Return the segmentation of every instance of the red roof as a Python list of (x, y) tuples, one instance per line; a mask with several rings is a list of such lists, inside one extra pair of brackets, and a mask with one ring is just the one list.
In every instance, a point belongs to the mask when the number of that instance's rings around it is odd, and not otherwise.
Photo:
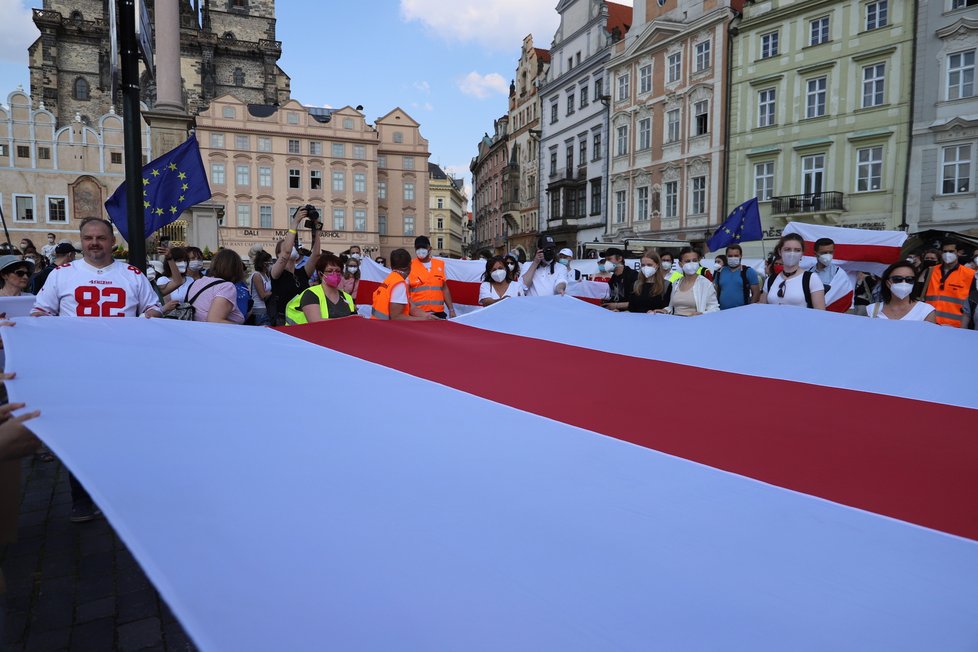
[(616, 27), (623, 38), (632, 24), (632, 7), (611, 2), (606, 2), (608, 9), (608, 20), (606, 28), (609, 33), (613, 32)]
[(540, 48), (534, 48), (534, 49), (539, 60), (548, 63), (551, 61), (551, 55), (549, 50)]

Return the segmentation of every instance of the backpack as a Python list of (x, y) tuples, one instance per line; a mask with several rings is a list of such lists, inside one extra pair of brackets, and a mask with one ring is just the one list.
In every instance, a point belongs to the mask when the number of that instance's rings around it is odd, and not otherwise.
[[(812, 272), (810, 271), (804, 271), (802, 277), (803, 290), (807, 308), (814, 308), (812, 301), (811, 292), (809, 285)], [(771, 289), (778, 275), (773, 275), (768, 277), (766, 285), (766, 293), (770, 294)]]
[[(751, 302), (751, 291), (746, 267), (742, 265), (740, 267), (740, 272), (742, 280), (744, 305), (749, 305)], [(718, 298), (719, 299), (721, 292), (720, 281), (720, 277), (724, 270), (724, 268), (717, 271), (714, 278), (714, 282)]]
[(193, 304), (196, 299), (206, 290), (219, 284), (226, 282), (222, 279), (218, 279), (206, 285), (202, 288), (190, 299), (188, 290), (188, 299), (180, 303), (172, 310), (164, 316), (165, 318), (178, 320), (195, 321), (196, 309)]

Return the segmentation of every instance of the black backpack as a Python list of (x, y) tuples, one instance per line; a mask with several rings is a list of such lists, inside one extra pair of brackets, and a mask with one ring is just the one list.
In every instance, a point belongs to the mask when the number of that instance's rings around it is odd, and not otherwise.
[[(812, 301), (811, 292), (809, 285), (811, 276), (813, 272), (809, 271), (804, 271), (802, 277), (803, 290), (807, 308), (814, 308)], [(771, 289), (778, 275), (772, 275), (767, 279), (766, 288), (766, 293), (770, 294)]]
[[(741, 264), (740, 271), (742, 280), (744, 305), (749, 305), (751, 302), (751, 292), (748, 280), (747, 268)], [(714, 282), (718, 299), (719, 299), (721, 293), (720, 276), (725, 268), (720, 268), (715, 274)]]
[(189, 297), (189, 287), (188, 290), (188, 295), (185, 301), (180, 303), (168, 313), (165, 316), (165, 318), (180, 320), (195, 321), (196, 309), (194, 303), (199, 296), (208, 289), (222, 283), (227, 282), (222, 279), (217, 279), (206, 285), (196, 292), (193, 297)]

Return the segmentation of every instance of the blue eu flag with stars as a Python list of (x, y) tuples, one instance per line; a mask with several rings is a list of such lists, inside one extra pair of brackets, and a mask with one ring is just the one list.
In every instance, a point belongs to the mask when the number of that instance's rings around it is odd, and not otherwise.
[[(195, 135), (191, 135), (186, 142), (143, 167), (142, 174), (142, 202), (144, 211), (145, 229), (143, 237), (147, 238), (158, 229), (177, 220), (183, 211), (201, 202), (208, 200), (212, 197)], [(123, 182), (106, 202), (105, 207), (110, 218), (125, 239), (129, 241), (126, 201), (127, 184)]]
[(714, 233), (707, 243), (709, 251), (717, 251), (731, 244), (738, 244), (745, 241), (754, 241), (762, 239), (762, 231), (757, 197), (745, 202), (733, 210), (725, 221)]

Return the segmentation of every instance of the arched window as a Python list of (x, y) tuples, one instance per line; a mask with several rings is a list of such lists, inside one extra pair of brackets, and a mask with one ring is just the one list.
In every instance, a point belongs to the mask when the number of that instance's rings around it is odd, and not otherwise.
[(75, 100), (86, 101), (90, 99), (90, 88), (87, 80), (81, 77), (77, 77), (74, 83), (73, 95)]
[(236, 86), (243, 86), (245, 81), (245, 76), (242, 68), (238, 67), (233, 70), (233, 84)]
[(229, 31), (224, 33), (222, 37), (224, 40), (231, 41), (235, 40), (235, 35), (231, 32)]
[(71, 22), (77, 27), (79, 27), (83, 21), (83, 16), (81, 12), (76, 10), (71, 13), (70, 18)]

